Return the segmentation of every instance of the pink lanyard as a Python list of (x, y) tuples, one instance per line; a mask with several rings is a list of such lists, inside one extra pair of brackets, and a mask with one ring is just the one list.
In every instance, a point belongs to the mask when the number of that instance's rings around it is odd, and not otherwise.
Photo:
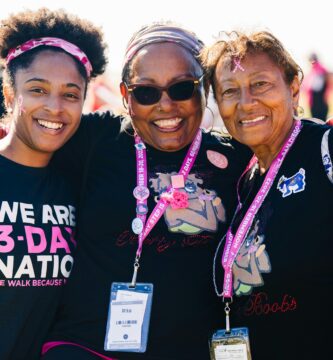
[[(137, 218), (133, 220), (135, 221), (139, 218), (142, 223), (142, 231), (139, 232), (138, 237), (138, 245), (134, 267), (134, 272), (132, 281), (132, 285), (135, 286), (137, 272), (139, 265), (139, 261), (142, 251), (143, 243), (145, 239), (164, 213), (169, 205), (169, 203), (162, 196), (155, 206), (147, 221), (146, 221), (148, 209), (147, 204), (147, 198), (149, 197), (147, 164), (146, 149), (144, 144), (139, 136), (135, 134), (136, 161), (137, 175), (137, 186), (134, 190), (134, 195), (136, 199), (136, 208)], [(183, 175), (185, 182), (193, 166), (200, 149), (202, 138), (202, 131), (199, 129), (187, 153), (180, 169), (177, 175)], [(173, 190), (174, 190), (170, 184), (165, 192), (168, 193)]]
[[(232, 298), (233, 292), (233, 288), (232, 284), (233, 280), (232, 271), (232, 266), (239, 251), (253, 222), (255, 216), (259, 210), (267, 195), (276, 177), (285, 157), (296, 139), (301, 130), (302, 123), (296, 119), (291, 135), (286, 140), (282, 148), (279, 153), (273, 161), (261, 187), (247, 211), (236, 232), (235, 237), (232, 233), (230, 226), (227, 232), (225, 245), (222, 257), (222, 265), (224, 269), (223, 296), (225, 298)], [(257, 157), (253, 156), (240, 178), (258, 161)], [(239, 211), (242, 206), (238, 195), (239, 204), (236, 211)], [(237, 184), (239, 185), (240, 179)]]

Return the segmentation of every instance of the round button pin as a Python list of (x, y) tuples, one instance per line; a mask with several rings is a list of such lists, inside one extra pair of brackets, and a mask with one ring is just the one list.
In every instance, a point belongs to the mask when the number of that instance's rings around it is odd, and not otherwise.
[(134, 220), (133, 218), (132, 225), (132, 230), (135, 234), (139, 235), (143, 230), (143, 223), (141, 219), (139, 218), (135, 218)]
[(144, 186), (136, 186), (133, 191), (133, 194), (136, 199), (141, 201), (146, 199), (148, 198), (150, 193), (148, 188)]

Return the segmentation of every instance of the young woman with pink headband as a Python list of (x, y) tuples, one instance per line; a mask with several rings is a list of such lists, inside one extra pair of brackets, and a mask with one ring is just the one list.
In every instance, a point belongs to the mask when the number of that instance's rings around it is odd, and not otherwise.
[(54, 317), (60, 295), (70, 273), (73, 263), (73, 252), (76, 246), (75, 234), (77, 199), (76, 189), (69, 174), (60, 173), (50, 161), (54, 152), (66, 143), (79, 127), (87, 86), (91, 78), (103, 72), (106, 62), (104, 45), (101, 31), (89, 22), (63, 12), (43, 9), (37, 11), (26, 11), (12, 15), (0, 22), (0, 58), (4, 66), (3, 90), (7, 114), (3, 120), (7, 125), (9, 134), (0, 141), (0, 311), (0, 360), (19, 359), (35, 360), (39, 358), (42, 343)]

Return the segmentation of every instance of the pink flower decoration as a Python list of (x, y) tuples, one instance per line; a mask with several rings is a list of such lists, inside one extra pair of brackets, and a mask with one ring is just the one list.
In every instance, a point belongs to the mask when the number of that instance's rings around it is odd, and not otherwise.
[(188, 207), (189, 206), (188, 199), (188, 194), (180, 191), (176, 189), (172, 189), (168, 192), (166, 192), (161, 195), (161, 198), (166, 201), (171, 205), (172, 209), (183, 209)]

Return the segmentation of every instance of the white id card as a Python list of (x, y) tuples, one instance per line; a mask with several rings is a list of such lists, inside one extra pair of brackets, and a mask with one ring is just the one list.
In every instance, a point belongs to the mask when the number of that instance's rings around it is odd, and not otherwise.
[(228, 345), (217, 345), (214, 350), (215, 354), (215, 360), (227, 360), (231, 359), (236, 360), (246, 360), (248, 359), (247, 355), (247, 351), (246, 344), (230, 344)]
[(251, 360), (250, 346), (249, 343), (248, 328), (233, 328), (230, 332), (226, 332), (226, 330), (219, 330), (213, 334), (210, 345), (211, 360)]
[(111, 289), (111, 295), (105, 340), (104, 349), (108, 351), (144, 352), (146, 351), (152, 300), (153, 284), (147, 284), (139, 283), (133, 288), (130, 283), (113, 283)]

